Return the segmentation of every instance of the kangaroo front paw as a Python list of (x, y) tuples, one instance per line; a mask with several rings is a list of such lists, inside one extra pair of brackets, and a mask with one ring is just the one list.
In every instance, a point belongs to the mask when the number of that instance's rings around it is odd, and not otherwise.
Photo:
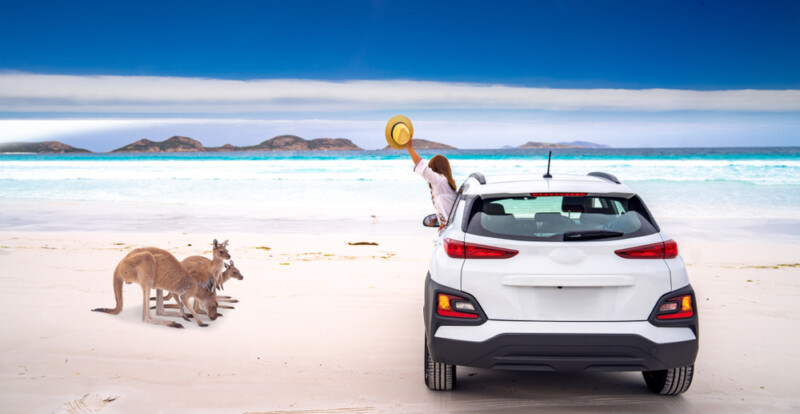
[(173, 328), (177, 328), (182, 329), (185, 327), (181, 324), (176, 322), (171, 322), (168, 326)]

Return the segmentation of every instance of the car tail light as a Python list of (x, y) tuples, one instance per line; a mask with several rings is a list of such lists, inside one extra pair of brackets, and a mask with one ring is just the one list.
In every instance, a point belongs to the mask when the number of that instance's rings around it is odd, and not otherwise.
[(444, 247), (448, 256), (453, 258), (476, 259), (501, 259), (513, 257), (519, 253), (517, 250), (481, 245), (450, 239), (444, 239)]
[(439, 293), (437, 300), (437, 314), (441, 316), (460, 318), (475, 319), (479, 317), (477, 310), (473, 304), (468, 300), (464, 298), (447, 294)]
[(668, 241), (618, 250), (614, 252), (619, 256), (628, 259), (670, 259), (678, 256), (678, 247), (676, 242), (672, 240), (668, 240)]
[(661, 304), (658, 309), (656, 318), (660, 320), (678, 319), (691, 318), (694, 314), (692, 295), (684, 295), (668, 299)]
[(458, 241), (451, 239), (444, 239), (444, 245), (445, 251), (448, 256), (454, 258), (466, 258), (466, 250), (464, 242)]
[(551, 196), (556, 197), (554, 196), (569, 197), (580, 197), (585, 196), (588, 194), (586, 193), (571, 193), (564, 192), (560, 193), (530, 193), (531, 196), (536, 197), (547, 197)]

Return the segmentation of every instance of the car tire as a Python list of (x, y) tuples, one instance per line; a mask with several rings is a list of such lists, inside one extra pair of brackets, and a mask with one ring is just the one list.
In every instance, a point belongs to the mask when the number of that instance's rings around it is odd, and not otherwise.
[(650, 390), (656, 393), (664, 395), (677, 395), (687, 391), (691, 384), (693, 376), (694, 365), (655, 371), (643, 371), (642, 373), (646, 383)]
[(456, 384), (456, 366), (450, 364), (440, 363), (433, 360), (428, 350), (426, 341), (425, 345), (424, 356), (425, 382), (429, 389), (438, 391), (445, 390), (452, 390)]

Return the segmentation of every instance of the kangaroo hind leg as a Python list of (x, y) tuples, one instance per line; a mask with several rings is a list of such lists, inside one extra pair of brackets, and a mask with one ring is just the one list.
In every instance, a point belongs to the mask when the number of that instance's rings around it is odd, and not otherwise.
[(136, 277), (142, 287), (143, 293), (142, 318), (144, 322), (178, 328), (183, 328), (182, 324), (158, 318), (153, 318), (150, 313), (150, 294), (155, 280), (156, 270), (156, 264), (155, 259), (151, 253), (141, 253), (136, 259)]

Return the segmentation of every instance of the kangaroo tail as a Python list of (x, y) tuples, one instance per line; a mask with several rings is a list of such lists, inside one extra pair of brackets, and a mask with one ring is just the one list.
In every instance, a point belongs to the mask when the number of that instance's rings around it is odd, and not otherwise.
[(114, 270), (113, 285), (116, 303), (116, 308), (96, 308), (91, 310), (93, 311), (102, 312), (111, 314), (116, 315), (120, 313), (122, 309), (123, 305), (123, 297), (122, 292), (123, 284), (123, 280), (120, 274), (119, 266)]

